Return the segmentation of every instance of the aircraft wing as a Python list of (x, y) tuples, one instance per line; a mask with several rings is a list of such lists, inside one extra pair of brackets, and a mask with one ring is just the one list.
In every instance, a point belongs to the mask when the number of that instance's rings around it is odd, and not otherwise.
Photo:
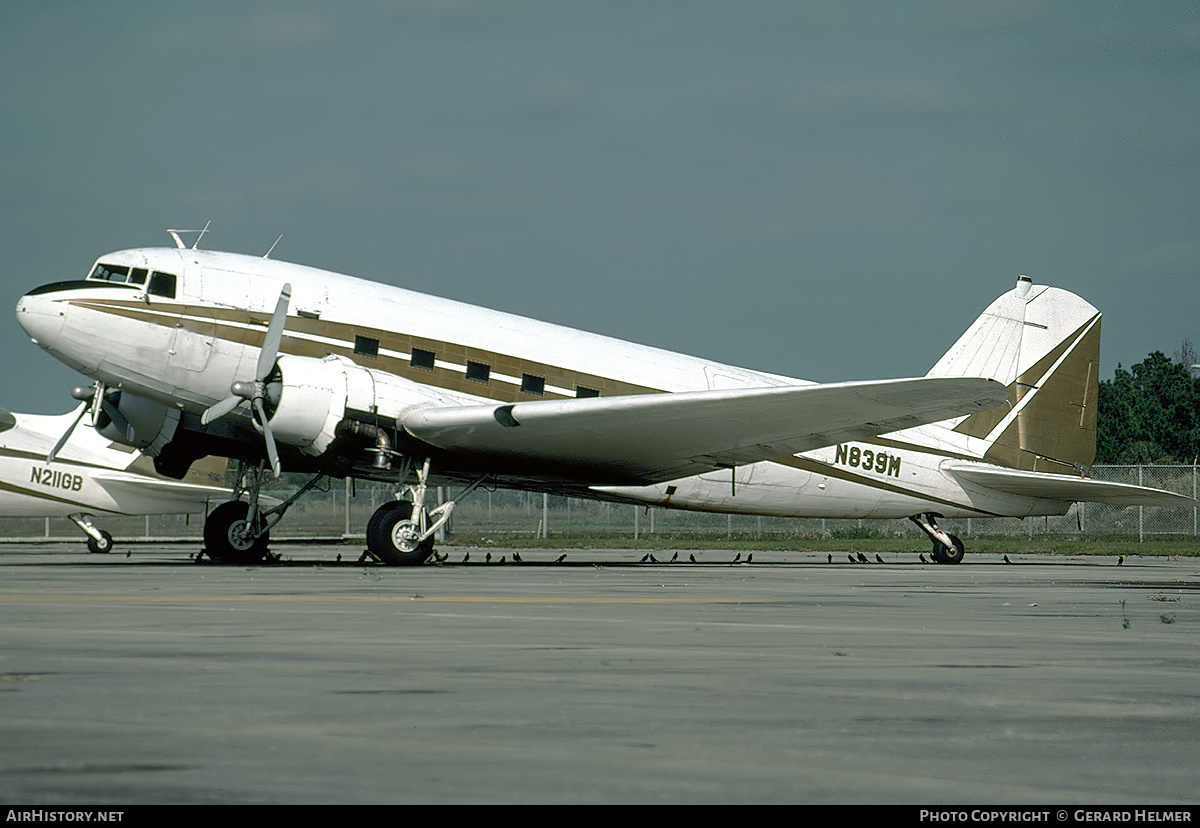
[[(186, 505), (201, 508), (207, 500), (219, 501), (230, 497), (230, 491), (224, 488), (146, 477), (120, 472), (97, 472), (92, 475), (92, 479), (108, 492), (118, 504), (127, 502), (133, 497), (138, 506), (131, 512), (140, 514), (143, 509), (153, 511), (155, 502), (165, 507), (169, 505), (177, 506)], [(148, 500), (151, 505), (143, 505)]]
[(1063, 501), (1092, 502), (1123, 506), (1141, 505), (1191, 508), (1197, 506), (1197, 501), (1187, 496), (1160, 489), (1057, 474), (956, 463), (945, 467), (951, 474), (960, 479), (1012, 494)]
[(852, 440), (862, 439), (993, 407), (1007, 397), (1007, 388), (993, 381), (979, 378), (944, 377), (522, 402), (465, 406), (436, 406), (412, 409), (400, 417), (400, 423), (413, 437), (484, 466), (494, 464), (591, 483), (647, 485), (715, 469), (742, 465)]

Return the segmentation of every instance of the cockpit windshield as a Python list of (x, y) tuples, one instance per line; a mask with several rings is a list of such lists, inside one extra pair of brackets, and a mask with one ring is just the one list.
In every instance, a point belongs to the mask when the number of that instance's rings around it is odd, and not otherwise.
[(144, 284), (148, 270), (137, 268), (131, 268), (127, 266), (123, 266), (98, 263), (88, 278), (94, 280), (122, 283)]
[(149, 269), (102, 263), (97, 263), (87, 278), (93, 281), (101, 281), (139, 286), (146, 284), (149, 276), (148, 293), (167, 298), (175, 298), (177, 277), (173, 274), (158, 271), (150, 272)]

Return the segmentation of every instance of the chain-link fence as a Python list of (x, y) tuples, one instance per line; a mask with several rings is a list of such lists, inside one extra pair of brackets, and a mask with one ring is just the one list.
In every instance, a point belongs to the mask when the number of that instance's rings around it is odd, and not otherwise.
[[(450, 528), (451, 535), (502, 542), (506, 538), (622, 537), (638, 539), (659, 536), (715, 540), (728, 539), (846, 538), (875, 536), (925, 537), (909, 520), (801, 519), (715, 514), (617, 504), (510, 490), (479, 490), (458, 503)], [(1138, 538), (1171, 535), (1198, 535), (1197, 508), (1121, 507), (1090, 503), (1073, 505), (1065, 515), (1056, 517), (943, 519), (939, 526), (959, 536)], [(325, 486), (302, 497), (272, 532), (275, 538), (298, 537), (335, 538), (362, 536), (371, 513), (393, 495), (388, 485), (327, 481)], [(130, 517), (97, 515), (96, 525), (118, 538), (201, 538), (203, 515)], [(1092, 475), (1098, 479), (1160, 488), (1195, 497), (1200, 481), (1198, 466), (1095, 466)], [(83, 536), (67, 518), (1, 518), (0, 539), (78, 539)], [(303, 479), (285, 477), (279, 489), (266, 492), (283, 500)], [(449, 491), (433, 490), (430, 499), (449, 496)]]

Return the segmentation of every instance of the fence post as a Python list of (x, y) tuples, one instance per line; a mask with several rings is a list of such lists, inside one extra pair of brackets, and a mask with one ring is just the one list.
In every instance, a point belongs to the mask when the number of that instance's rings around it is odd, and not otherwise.
[[(1143, 506), (1139, 505), (1138, 508), (1139, 543), (1144, 542), (1143, 523)], [(1143, 467), (1139, 463), (1138, 468), (1138, 484), (1140, 487), (1143, 483)]]

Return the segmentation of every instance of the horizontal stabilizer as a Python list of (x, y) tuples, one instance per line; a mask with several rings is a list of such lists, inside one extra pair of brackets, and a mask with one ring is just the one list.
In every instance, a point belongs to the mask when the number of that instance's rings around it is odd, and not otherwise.
[(1058, 474), (1006, 469), (957, 463), (946, 465), (945, 469), (957, 478), (1011, 494), (1062, 501), (1102, 503), (1119, 506), (1136, 506), (1195, 507), (1199, 503), (1192, 498), (1165, 490)]
[(522, 402), (513, 404), (414, 408), (400, 418), (401, 425), (416, 438), (485, 466), (503, 464), (542, 474), (558, 474), (593, 483), (645, 485), (708, 471), (756, 462), (935, 422), (994, 406), (1008, 394), (1000, 383), (978, 378), (944, 377)]

